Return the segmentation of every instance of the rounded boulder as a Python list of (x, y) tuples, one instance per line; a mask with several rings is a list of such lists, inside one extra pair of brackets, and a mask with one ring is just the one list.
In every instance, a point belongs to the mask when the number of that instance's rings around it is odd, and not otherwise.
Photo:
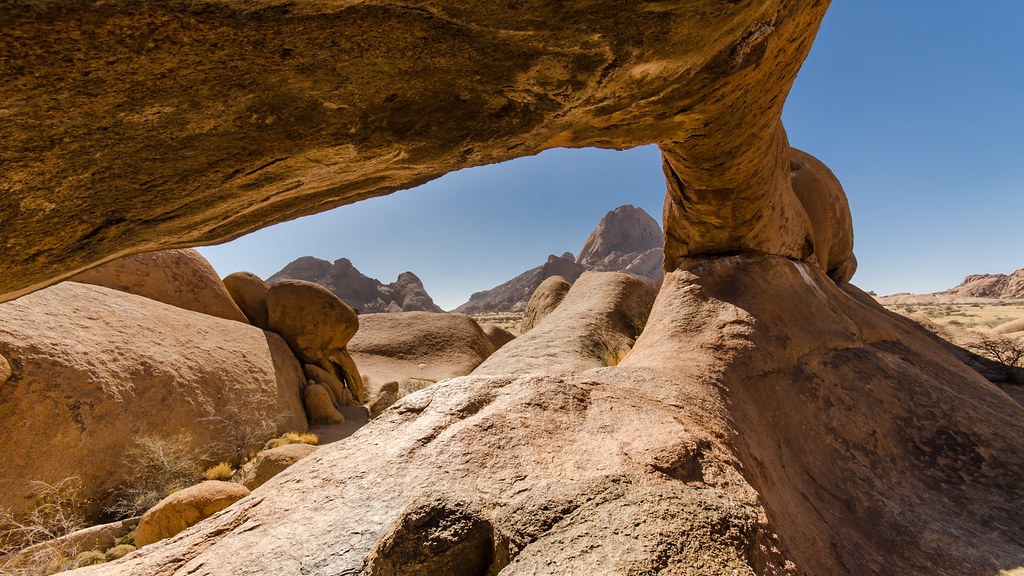
[(172, 536), (226, 508), (249, 494), (250, 490), (241, 484), (219, 481), (205, 481), (198, 484), (174, 493), (161, 501), (142, 516), (134, 535), (135, 546), (139, 548)]

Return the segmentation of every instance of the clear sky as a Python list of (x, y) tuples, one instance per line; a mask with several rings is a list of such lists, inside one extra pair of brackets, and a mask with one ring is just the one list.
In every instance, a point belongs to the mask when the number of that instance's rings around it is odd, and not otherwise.
[[(792, 144), (822, 159), (836, 173), (848, 193), (854, 218), (856, 253), (861, 266), (853, 283), (879, 293), (938, 291), (952, 286), (971, 273), (1007, 273), (1024, 266), (1024, 34), (1024, 0), (835, 0), (790, 96), (783, 116)], [(244, 269), (266, 277), (303, 254), (331, 260), (347, 256), (362, 273), (389, 283), (405, 270), (416, 272), (437, 304), (448, 310), (466, 301), (472, 292), (488, 289), (544, 261), (549, 253), (578, 252), (586, 236), (604, 213), (626, 202), (643, 208), (659, 220), (665, 188), (657, 148), (649, 146), (621, 152), (600, 150), (551, 150), (534, 157), (453, 173), (420, 187), (270, 227), (224, 245), (200, 249), (222, 275)]]

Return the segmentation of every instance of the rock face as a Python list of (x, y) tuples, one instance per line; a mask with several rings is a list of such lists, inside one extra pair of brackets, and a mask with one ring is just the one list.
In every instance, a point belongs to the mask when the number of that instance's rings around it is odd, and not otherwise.
[(456, 308), (455, 312), (471, 314), (500, 311), (520, 312), (525, 310), (530, 298), (544, 280), (553, 276), (559, 276), (573, 283), (586, 269), (581, 265), (577, 264), (572, 254), (567, 252), (560, 256), (550, 255), (545, 264), (527, 271), (492, 289), (472, 294), (468, 302)]
[[(0, 239), (6, 256), (0, 264), (0, 296), (11, 298), (115, 257), (159, 248), (215, 243), (279, 221), (403, 189), (458, 169), (502, 161), (556, 147), (625, 147), (661, 142), (696, 202), (708, 198), (714, 206), (697, 214), (678, 204), (686, 198), (673, 194), (667, 254), (713, 253), (754, 233), (730, 231), (741, 221), (775, 218), (789, 169), (780, 117), (785, 98), (827, 8), (827, 0), (769, 0), (750, 4), (687, 0), (670, 11), (604, 0), (582, 4), (538, 4), (522, 10), (492, 3), (439, 2), (411, 11), (401, 4), (329, 4), (219, 0), (214, 10), (195, 12), (186, 4), (134, 6), (115, 4), (97, 12), (86, 3), (58, 10), (46, 3), (24, 3), (3, 8), (5, 42), (0, 43), (0, 61), (24, 63), (0, 71), (8, 103), (0, 120), (0, 163), (4, 168)], [(771, 230), (780, 243), (746, 242), (749, 250), (800, 257), (806, 231)], [(424, 65), (413, 68), (395, 65), (395, 54), (416, 54)], [(136, 40), (157, 31), (169, 41), (148, 45)], [(701, 234), (689, 234), (684, 215), (696, 215)]]
[(212, 416), (230, 420), (232, 414), (265, 414), (267, 422), (278, 422), (278, 430), (267, 430), (267, 434), (306, 429), (306, 418), (299, 393), (304, 380), (300, 367), (285, 343), (277, 336), (245, 324), (185, 310), (138, 296), (96, 286), (67, 282), (0, 306), (0, 355), (9, 360), (13, 374), (0, 388), (0, 442), (4, 447), (0, 492), (0, 505), (20, 514), (28, 504), (29, 482), (37, 479), (53, 484), (75, 475), (82, 480), (83, 496), (94, 499), (97, 507), (111, 504), (112, 491), (133, 473), (122, 465), (122, 456), (134, 437), (146, 435), (171, 438), (184, 430), (192, 435), (197, 458), (227, 459), (231, 454), (217, 452), (215, 446), (225, 435)]
[(791, 147), (790, 152), (790, 178), (794, 192), (810, 220), (813, 251), (811, 258), (836, 282), (849, 282), (856, 270), (857, 265), (853, 252), (854, 242), (852, 221), (846, 196), (840, 183), (831, 171), (821, 161), (806, 153)]
[[(359, 328), (359, 318), (353, 310), (324, 287), (315, 283), (297, 280), (282, 280), (274, 283), (267, 292), (268, 323), (270, 330), (280, 334), (302, 362), (317, 366), (331, 377), (343, 383), (357, 404), (364, 402), (362, 378), (345, 347)], [(318, 401), (323, 399), (326, 391), (313, 390), (303, 396)], [(318, 410), (317, 415), (330, 415), (330, 411)], [(336, 408), (344, 404), (334, 404)]]
[(655, 292), (648, 283), (637, 277), (623, 273), (609, 272), (586, 272), (572, 286), (561, 303), (534, 327), (497, 351), (481, 364), (473, 373), (487, 375), (538, 373), (556, 374), (580, 372), (587, 369), (615, 365), (628, 354), (644, 326), (655, 298)]
[(559, 305), (573, 285), (561, 276), (551, 276), (543, 281), (534, 292), (527, 304), (521, 323), (520, 334), (525, 333), (531, 329)]
[[(89, 568), (80, 574), (231, 574), (240, 572), (333, 574), (346, 573), (392, 574), (399, 562), (427, 571), (459, 557), (483, 574), (602, 574), (667, 573), (693, 575), (748, 574), (992, 574), (1024, 562), (1024, 526), (1019, 521), (1024, 442), (1024, 410), (901, 319), (884, 311), (850, 285), (838, 286), (817, 267), (770, 255), (689, 259), (682, 270), (668, 274), (645, 330), (631, 353), (620, 365), (561, 375), (472, 376), (446, 381), (406, 397), (347, 442), (323, 448), (268, 482), (260, 498), (247, 500), (173, 541), (155, 546), (102, 572)], [(336, 534), (350, 534), (343, 549), (330, 544)]]
[(189, 310), (231, 320), (248, 323), (247, 318), (237, 306), (216, 272), (206, 259), (195, 249), (169, 250), (139, 254), (118, 259), (74, 276), (73, 281), (101, 286), (137, 295)]
[(269, 289), (268, 285), (256, 275), (249, 272), (234, 272), (223, 279), (224, 285), (233, 300), (251, 324), (265, 330), (268, 329), (268, 314), (266, 300), (266, 296)]
[(372, 400), (385, 384), (392, 381), (399, 382), (402, 395), (409, 392), (409, 383), (422, 385), (469, 373), (494, 352), (495, 348), (490, 339), (473, 319), (462, 314), (435, 314), (423, 312), (410, 312), (394, 314), (369, 314), (360, 316), (361, 327), (349, 345), (352, 356), (367, 380), (367, 399)]
[(249, 495), (249, 489), (237, 483), (218, 481), (207, 481), (181, 490), (172, 494), (157, 504), (142, 516), (134, 533), (135, 546), (139, 548), (170, 537), (226, 508), (235, 502)]
[(982, 274), (967, 276), (960, 285), (940, 293), (960, 297), (1015, 299), (1024, 299), (1024, 267), (1009, 275), (1001, 274)]
[(444, 312), (430, 298), (418, 277), (410, 272), (401, 273), (395, 283), (385, 285), (376, 279), (367, 277), (358, 271), (348, 259), (342, 258), (332, 263), (311, 257), (300, 257), (267, 279), (271, 284), (283, 279), (295, 279), (318, 283), (324, 286), (346, 303), (362, 313), (413, 311)]
[(319, 447), (301, 443), (281, 446), (268, 450), (261, 451), (252, 461), (243, 467), (241, 475), (241, 483), (250, 490), (254, 490), (281, 472), (307, 456), (318, 450)]
[(664, 240), (660, 226), (645, 210), (630, 205), (623, 205), (606, 214), (585, 241), (576, 262), (589, 270), (604, 271), (623, 271), (658, 280), (662, 277), (663, 245)]

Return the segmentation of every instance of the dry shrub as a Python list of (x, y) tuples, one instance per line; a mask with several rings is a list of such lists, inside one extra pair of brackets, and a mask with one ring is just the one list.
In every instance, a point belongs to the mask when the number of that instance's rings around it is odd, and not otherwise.
[(206, 480), (212, 480), (227, 481), (231, 479), (235, 471), (229, 462), (220, 462), (220, 463), (204, 471), (203, 475)]
[(287, 432), (281, 436), (270, 440), (265, 444), (263, 449), (267, 450), (290, 444), (301, 444), (317, 445), (319, 440), (317, 435), (313, 433), (307, 433)]
[(106, 563), (107, 561), (106, 555), (103, 551), (87, 551), (77, 554), (74, 561), (74, 565), (77, 567), (91, 566)]
[(21, 517), (16, 517), (8, 511), (0, 511), (0, 556), (21, 552), (18, 556), (8, 556), (0, 565), (0, 576), (44, 576), (72, 568), (75, 564), (66, 556), (75, 552), (62, 549), (56, 540), (85, 526), (84, 508), (87, 503), (81, 496), (81, 482), (76, 476), (54, 484), (39, 482), (32, 483), (36, 493), (31, 511)]
[(170, 438), (147, 436), (137, 438), (125, 453), (123, 461), (129, 479), (120, 487), (117, 500), (107, 511), (119, 519), (137, 516), (157, 503), (169, 494), (197, 483), (201, 478), (198, 462), (203, 456), (195, 452), (191, 435), (182, 433)]
[(105, 553), (107, 561), (112, 561), (120, 558), (136, 550), (135, 545), (125, 544), (121, 544), (108, 549)]
[(229, 463), (236, 467), (253, 456), (262, 444), (274, 436), (278, 428), (278, 423), (287, 419), (288, 414), (277, 414), (276, 409), (268, 406), (256, 410), (248, 409), (232, 404), (221, 413), (204, 419), (218, 430), (218, 440), (210, 446), (212, 454), (228, 454), (230, 458)]

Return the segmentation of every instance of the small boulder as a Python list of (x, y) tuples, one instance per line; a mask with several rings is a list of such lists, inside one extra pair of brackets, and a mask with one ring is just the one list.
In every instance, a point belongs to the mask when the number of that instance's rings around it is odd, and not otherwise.
[(385, 410), (399, 400), (399, 383), (396, 381), (391, 381), (382, 386), (373, 401), (369, 406), (369, 416), (371, 419), (379, 416)]
[(489, 339), (496, 350), (515, 339), (516, 335), (509, 331), (499, 326), (489, 323), (481, 323), (480, 326), (484, 333)]
[(136, 254), (120, 258), (78, 274), (69, 279), (75, 282), (100, 286), (141, 296), (188, 310), (249, 324), (246, 317), (235, 303), (224, 284), (210, 263), (195, 249), (176, 249)]
[(198, 484), (174, 493), (161, 501), (142, 516), (134, 535), (135, 545), (139, 548), (172, 536), (226, 508), (249, 494), (250, 490), (241, 484), (219, 481), (205, 481)]
[(325, 386), (315, 382), (309, 382), (303, 390), (305, 407), (310, 424), (335, 424), (344, 422), (344, 417), (338, 410), (329, 392)]
[(241, 483), (250, 490), (254, 490), (288, 467), (316, 451), (319, 447), (307, 444), (297, 443), (281, 446), (260, 452), (252, 461), (244, 466), (241, 472)]
[[(1024, 332), (1024, 319), (1016, 319), (996, 326), (992, 331), (997, 334), (1009, 335)], [(3, 370), (2, 363), (0, 363), (0, 384), (3, 380)]]
[(544, 280), (533, 293), (527, 305), (521, 324), (520, 333), (524, 333), (530, 330), (555, 309), (562, 302), (572, 285), (567, 279), (561, 276), (553, 276)]
[(224, 278), (223, 282), (229, 294), (251, 324), (266, 330), (268, 326), (267, 295), (269, 287), (263, 280), (253, 273), (243, 271), (233, 273)]

